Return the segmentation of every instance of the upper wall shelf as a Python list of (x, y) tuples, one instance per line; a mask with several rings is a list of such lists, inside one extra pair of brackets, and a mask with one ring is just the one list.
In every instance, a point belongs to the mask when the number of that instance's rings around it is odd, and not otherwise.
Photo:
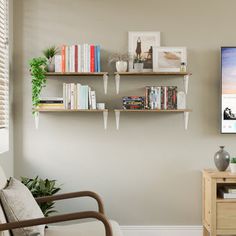
[(51, 73), (50, 72), (46, 73), (47, 78), (48, 77), (57, 76), (72, 76), (70, 77), (75, 76), (101, 76), (103, 77), (104, 89), (104, 93), (107, 94), (108, 77), (108, 72), (67, 72), (63, 73), (59, 72), (53, 72)]
[(173, 76), (179, 77), (183, 77), (184, 81), (184, 86), (185, 92), (187, 95), (188, 88), (188, 84), (189, 78), (192, 74), (188, 72), (126, 72), (118, 73), (120, 72), (115, 72), (116, 89), (116, 93), (119, 94), (120, 82), (120, 77), (123, 76), (158, 76), (170, 76), (175, 77)]

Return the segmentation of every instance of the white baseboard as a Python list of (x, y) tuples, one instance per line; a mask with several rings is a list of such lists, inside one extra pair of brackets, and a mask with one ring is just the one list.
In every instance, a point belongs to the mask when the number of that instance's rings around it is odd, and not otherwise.
[(202, 226), (170, 226), (166, 225), (168, 226), (121, 226), (121, 229), (124, 235), (125, 236), (202, 236)]

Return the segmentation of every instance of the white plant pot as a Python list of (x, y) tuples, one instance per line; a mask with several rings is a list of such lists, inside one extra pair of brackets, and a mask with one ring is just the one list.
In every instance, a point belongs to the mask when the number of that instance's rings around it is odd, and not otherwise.
[(144, 63), (134, 63), (134, 71), (137, 72), (142, 72), (143, 71)]
[(236, 163), (230, 163), (230, 167), (231, 173), (236, 173)]
[(117, 61), (116, 64), (116, 68), (117, 72), (126, 72), (128, 67), (128, 63), (125, 61)]

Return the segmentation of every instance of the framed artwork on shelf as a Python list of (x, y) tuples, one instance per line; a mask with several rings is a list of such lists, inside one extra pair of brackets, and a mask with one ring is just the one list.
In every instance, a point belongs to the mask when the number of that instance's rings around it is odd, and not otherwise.
[(185, 64), (186, 67), (187, 63), (187, 52), (186, 47), (153, 47), (153, 71), (156, 72), (180, 72), (181, 70), (181, 64)]
[(129, 65), (129, 70), (130, 72), (135, 71), (134, 66), (134, 62), (138, 60), (138, 63), (143, 63), (143, 67), (142, 71), (145, 72), (149, 72), (153, 71), (153, 55), (152, 57), (153, 51), (153, 47), (159, 47), (160, 45), (160, 32), (154, 31), (134, 32), (132, 31), (128, 33), (128, 51), (130, 56)]

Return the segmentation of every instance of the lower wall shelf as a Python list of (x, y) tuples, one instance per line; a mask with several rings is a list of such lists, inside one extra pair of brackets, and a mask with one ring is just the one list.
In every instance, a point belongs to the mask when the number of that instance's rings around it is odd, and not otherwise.
[(131, 113), (133, 112), (150, 113), (183, 113), (184, 115), (184, 127), (186, 131), (188, 127), (189, 113), (193, 110), (189, 109), (185, 109), (171, 110), (148, 110), (144, 109), (142, 110), (134, 109), (136, 110), (126, 109), (115, 109), (114, 112), (115, 112), (116, 122), (116, 129), (119, 130), (120, 117), (120, 113), (123, 112)]
[[(120, 116), (120, 114), (121, 112), (126, 113), (183, 113), (184, 117), (184, 125), (186, 131), (188, 127), (189, 113), (193, 111), (190, 109), (167, 110), (145, 110), (147, 109), (139, 110), (132, 110), (118, 109), (114, 109), (116, 120), (116, 129), (119, 130)], [(41, 108), (37, 109), (34, 109), (35, 113), (34, 112), (35, 121), (35, 125), (37, 130), (39, 126), (39, 113), (61, 113), (66, 112), (73, 113), (77, 112), (96, 113), (103, 113), (104, 128), (106, 131), (107, 127), (108, 113), (108, 109), (100, 110), (77, 109), (69, 110), (71, 109), (46, 109)]]

